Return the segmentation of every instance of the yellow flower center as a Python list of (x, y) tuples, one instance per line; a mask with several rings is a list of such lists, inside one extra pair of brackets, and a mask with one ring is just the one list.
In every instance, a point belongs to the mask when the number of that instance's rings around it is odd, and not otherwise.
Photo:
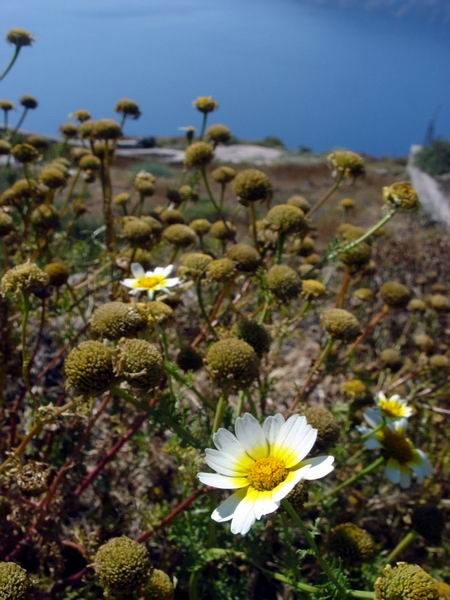
[(151, 276), (144, 276), (136, 278), (135, 287), (138, 288), (143, 288), (151, 290), (163, 283), (164, 283), (166, 279), (164, 275), (153, 275)]
[(406, 464), (407, 463), (414, 459), (414, 447), (411, 441), (402, 433), (385, 428), (381, 433), (381, 440), (385, 453), (388, 458), (392, 458), (396, 460), (400, 463)]
[(393, 418), (397, 418), (405, 416), (405, 406), (395, 401), (388, 399), (384, 400), (380, 400), (379, 407), (383, 413), (384, 413), (389, 417)]
[(286, 478), (288, 471), (282, 461), (273, 457), (268, 457), (256, 461), (252, 466), (247, 477), (251, 487), (259, 491), (268, 491), (273, 489), (278, 485)]

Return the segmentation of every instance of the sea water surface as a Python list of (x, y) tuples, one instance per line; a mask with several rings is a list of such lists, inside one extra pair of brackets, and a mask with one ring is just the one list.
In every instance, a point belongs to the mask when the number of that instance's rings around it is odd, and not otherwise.
[[(143, 117), (127, 127), (127, 133), (139, 135), (178, 135), (177, 127), (199, 123), (199, 116), (192, 108), (192, 100), (199, 95), (212, 95), (220, 101), (220, 111), (214, 114), (214, 122), (226, 123), (238, 137), (251, 140), (276, 135), (291, 149), (306, 145), (318, 152), (341, 146), (376, 155), (406, 155), (411, 144), (422, 142), (430, 118), (439, 110), (436, 126), (438, 134), (450, 137), (450, 26), (441, 13), (424, 10), (400, 16), (384, 9), (365, 10), (361, 2), (343, 6), (336, 0), (136, 0), (0, 0), (1, 37), (12, 27), (23, 27), (35, 33), (35, 46), (24, 49), (14, 70), (0, 85), (0, 97), (16, 100), (23, 94), (36, 95), (41, 106), (30, 115), (26, 128), (52, 135), (73, 109), (88, 108), (96, 118), (113, 116), (114, 101), (123, 96), (134, 98), (142, 107)], [(0, 43), (0, 64), (5, 64), (12, 49)]]

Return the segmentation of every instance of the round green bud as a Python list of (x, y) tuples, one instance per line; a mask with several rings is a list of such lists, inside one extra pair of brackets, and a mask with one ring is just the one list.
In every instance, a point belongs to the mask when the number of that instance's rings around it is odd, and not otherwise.
[(255, 321), (247, 319), (240, 319), (233, 329), (233, 332), (238, 338), (243, 340), (249, 344), (255, 351), (259, 357), (269, 352), (272, 339), (270, 334), (267, 328)]
[(150, 572), (150, 562), (148, 552), (144, 546), (125, 536), (112, 538), (98, 549), (94, 559), (94, 569), (102, 585), (108, 592), (119, 593), (130, 593), (136, 591), (145, 581), (148, 577)]
[(80, 137), (83, 139), (90, 138), (94, 137), (93, 136), (94, 129), (95, 125), (95, 121), (89, 119), (82, 122), (81, 123), (78, 129)]
[(40, 293), (49, 285), (49, 278), (47, 274), (34, 263), (25, 263), (16, 266), (5, 272), (0, 282), (0, 293), (3, 295), (10, 293), (14, 295), (21, 293)]
[[(122, 137), (122, 131), (119, 124), (112, 119), (101, 119), (94, 122), (91, 133), (92, 137), (96, 139), (108, 141), (109, 140), (117, 140)], [(86, 121), (84, 125), (88, 122)]]
[(357, 288), (353, 293), (353, 297), (357, 300), (361, 302), (369, 302), (373, 301), (374, 295), (373, 291), (369, 288)]
[(236, 277), (237, 273), (236, 265), (231, 259), (224, 257), (226, 258), (216, 259), (211, 261), (208, 266), (206, 271), (206, 275), (207, 279), (217, 282), (227, 282), (232, 280)]
[(371, 248), (369, 244), (362, 242), (351, 248), (343, 252), (339, 252), (339, 258), (341, 262), (350, 267), (357, 268), (364, 265), (368, 263), (371, 257)]
[(309, 236), (305, 236), (301, 241), (301, 245), (299, 250), (299, 254), (303, 256), (306, 256), (310, 254), (314, 251), (315, 247), (315, 243), (313, 239)]
[(157, 347), (143, 339), (122, 339), (118, 346), (118, 353), (116, 367), (117, 373), (127, 381), (131, 386), (144, 389), (155, 388), (160, 382), (163, 375), (163, 358)]
[(80, 160), (78, 164), (82, 170), (89, 170), (98, 171), (101, 166), (101, 162), (98, 157), (94, 155), (89, 153), (84, 155)]
[(406, 210), (416, 209), (419, 205), (419, 201), (417, 193), (410, 183), (406, 182), (398, 182), (388, 186), (383, 187), (383, 201), (393, 208), (400, 208)]
[(46, 204), (42, 204), (36, 208), (32, 211), (30, 219), (32, 223), (36, 229), (41, 231), (49, 229), (53, 229), (57, 227), (60, 222), (59, 215), (57, 211), (54, 206)]
[(433, 294), (428, 298), (428, 302), (431, 308), (438, 312), (448, 312), (450, 309), (450, 303), (449, 298), (442, 294)]
[(345, 396), (346, 396), (351, 400), (360, 400), (364, 399), (367, 395), (368, 390), (365, 384), (359, 379), (349, 379), (341, 384), (341, 390)]
[(19, 48), (29, 46), (31, 46), (34, 40), (33, 35), (25, 29), (19, 28), (13, 28), (7, 32), (6, 38), (7, 42), (16, 46)]
[(354, 241), (361, 237), (366, 231), (364, 228), (356, 226), (352, 224), (348, 223), (342, 223), (337, 229), (337, 234), (345, 240), (348, 241)]
[(339, 203), (342, 209), (343, 208), (345, 210), (350, 210), (354, 209), (356, 205), (355, 201), (351, 198), (342, 198)]
[(70, 275), (70, 271), (68, 267), (64, 263), (57, 261), (46, 264), (43, 269), (49, 278), (49, 284), (54, 287), (58, 288), (67, 283), (68, 279)]
[(395, 348), (387, 348), (381, 352), (380, 356), (380, 360), (382, 365), (394, 371), (399, 369), (403, 365), (403, 360), (400, 352)]
[(400, 283), (396, 281), (390, 281), (385, 283), (381, 286), (379, 290), (381, 298), (386, 305), (392, 308), (401, 308), (406, 306), (409, 300), (410, 296), (410, 292), (407, 287)]
[(116, 301), (112, 301), (104, 304), (98, 307), (93, 313), (90, 320), (90, 326), (92, 331), (97, 337), (112, 340), (116, 340), (125, 337), (129, 337), (134, 335), (139, 331), (145, 328), (146, 320), (139, 310), (134, 305)]
[(206, 219), (199, 218), (194, 220), (190, 222), (189, 227), (200, 237), (204, 236), (205, 235), (209, 232), (211, 227), (211, 223)]
[(18, 144), (13, 146), (10, 152), (14, 159), (20, 163), (25, 164), (29, 163), (34, 162), (39, 159), (40, 155), (36, 148), (26, 143)]
[(235, 226), (232, 222), (220, 220), (212, 224), (210, 230), (210, 235), (215, 238), (221, 240), (234, 240), (237, 231)]
[(27, 572), (17, 564), (12, 562), (0, 562), (0, 596), (1, 600), (28, 600), (31, 598), (32, 590), (32, 585), (31, 580)]
[(346, 150), (340, 150), (330, 153), (327, 157), (333, 172), (333, 177), (350, 177), (354, 179), (364, 174), (365, 172), (364, 160), (360, 155), (354, 152)]
[(49, 148), (50, 144), (48, 140), (42, 136), (36, 135), (30, 135), (25, 139), (26, 143), (27, 143), (34, 147), (39, 151), (43, 152), (47, 150)]
[(78, 127), (72, 123), (68, 122), (70, 123), (64, 123), (60, 125), (59, 129), (61, 133), (65, 138), (70, 139), (77, 137), (78, 133)]
[(184, 253), (180, 258), (180, 266), (177, 272), (183, 277), (191, 277), (196, 278), (202, 276), (205, 272), (208, 266), (213, 259), (209, 255), (199, 252)]
[(148, 581), (144, 586), (143, 591), (143, 600), (172, 600), (174, 597), (174, 586), (171, 579), (164, 571), (157, 569), (152, 569), (150, 577)]
[(407, 310), (411, 312), (425, 312), (427, 307), (425, 302), (422, 300), (418, 298), (412, 298), (407, 305)]
[(247, 244), (240, 243), (234, 244), (227, 249), (226, 256), (234, 262), (239, 271), (251, 273), (256, 271), (260, 264), (260, 255), (254, 247)]
[(300, 292), (301, 282), (296, 272), (291, 268), (285, 265), (276, 265), (271, 267), (267, 274), (266, 280), (268, 288), (277, 299), (281, 301), (286, 301), (298, 296)]
[(123, 193), (116, 194), (113, 198), (113, 203), (118, 206), (123, 206), (128, 204), (131, 198), (131, 195), (127, 192), (121, 192)]
[(181, 186), (178, 191), (182, 202), (193, 201), (199, 200), (198, 199), (198, 194), (192, 187), (192, 186), (186, 184), (186, 185)]
[(176, 362), (179, 367), (184, 371), (197, 371), (201, 369), (203, 365), (203, 358), (201, 354), (195, 349), (190, 346), (185, 346), (180, 349), (176, 358)]
[(234, 390), (246, 388), (257, 378), (259, 370), (259, 362), (258, 357), (254, 349), (245, 341), (235, 338), (227, 338), (214, 343), (208, 348), (205, 359), (205, 363), (210, 376), (217, 385)]
[(340, 430), (340, 426), (331, 412), (324, 407), (315, 405), (316, 406), (308, 406), (302, 411), (309, 424), (317, 430), (317, 449), (324, 450), (335, 444), (339, 438)]
[(439, 600), (439, 593), (432, 577), (417, 565), (400, 562), (393, 567), (390, 565), (385, 566), (380, 577), (375, 581), (375, 596), (376, 600)]
[(143, 314), (147, 321), (148, 325), (152, 327), (158, 324), (163, 324), (168, 322), (173, 316), (173, 310), (166, 302), (156, 301), (151, 301), (146, 303), (141, 303), (137, 305), (140, 312)]
[(354, 340), (360, 332), (360, 324), (357, 318), (353, 314), (346, 310), (337, 308), (332, 308), (321, 314), (321, 325), (330, 336), (336, 339), (348, 341)]
[(186, 149), (185, 156), (185, 165), (189, 168), (200, 168), (204, 167), (209, 164), (212, 160), (214, 156), (214, 151), (213, 146), (205, 142), (200, 141), (192, 144)]
[(206, 132), (206, 137), (215, 145), (221, 143), (226, 144), (231, 138), (231, 133), (228, 127), (224, 125), (220, 124), (214, 124), (209, 126)]
[(310, 210), (311, 206), (305, 197), (304, 197), (300, 195), (294, 195), (287, 200), (287, 204), (294, 206), (302, 210), (305, 214)]
[(0, 100), (0, 110), (3, 110), (4, 112), (8, 112), (14, 109), (14, 103), (9, 100)]
[(222, 185), (225, 185), (230, 182), (235, 178), (236, 174), (236, 170), (229, 166), (222, 166), (217, 168), (212, 171), (211, 175), (214, 181)]
[(26, 95), (21, 97), (19, 101), (21, 105), (22, 106), (28, 110), (33, 110), (38, 107), (38, 102), (34, 96), (30, 96)]
[(140, 243), (148, 241), (152, 238), (154, 232), (150, 224), (140, 218), (132, 216), (127, 216), (122, 219), (122, 227), (121, 236), (130, 242), (136, 243)]
[(78, 109), (72, 113), (72, 117), (81, 123), (85, 122), (91, 119), (91, 115), (90, 112), (84, 109)]
[(139, 107), (137, 103), (133, 100), (128, 98), (123, 98), (118, 100), (115, 107), (116, 112), (125, 116), (133, 119), (137, 119), (141, 116), (141, 112)]
[(150, 173), (141, 169), (137, 174), (134, 180), (134, 186), (137, 191), (143, 196), (148, 197), (153, 195), (155, 191), (156, 178)]
[(64, 186), (66, 182), (66, 177), (63, 171), (57, 167), (53, 166), (45, 166), (42, 170), (39, 176), (40, 181), (50, 189), (57, 189)]
[(211, 96), (202, 96), (197, 98), (193, 102), (193, 106), (200, 112), (206, 114), (215, 111), (219, 106), (216, 100)]
[(164, 230), (163, 235), (164, 240), (173, 245), (179, 247), (186, 247), (195, 244), (197, 241), (197, 237), (195, 233), (189, 226), (182, 224), (174, 224), (170, 225)]
[(358, 565), (362, 562), (370, 561), (375, 556), (375, 545), (372, 536), (365, 530), (352, 523), (343, 523), (333, 528), (330, 533), (329, 538), (329, 544), (331, 551), (342, 559), (349, 566)]
[(5, 156), (10, 154), (11, 148), (12, 148), (10, 143), (5, 140), (0, 140), (0, 156)]
[(246, 169), (237, 174), (233, 182), (233, 189), (236, 196), (241, 203), (246, 205), (250, 202), (269, 199), (272, 197), (273, 191), (272, 185), (267, 175), (261, 171), (256, 169)]
[(307, 228), (305, 217), (303, 212), (300, 208), (287, 204), (280, 204), (270, 209), (265, 218), (272, 228), (283, 233), (299, 233), (305, 231)]
[(175, 209), (165, 209), (160, 216), (161, 221), (165, 224), (170, 225), (170, 224), (185, 223), (184, 218), (182, 214), (179, 210)]
[(414, 529), (428, 541), (431, 545), (439, 545), (441, 541), (446, 522), (445, 516), (442, 510), (432, 504), (418, 506), (413, 510), (412, 517), (412, 524)]
[(312, 265), (314, 265), (320, 262), (321, 258), (319, 254), (315, 253), (310, 253), (305, 259), (305, 264)]
[(301, 281), (302, 287), (302, 295), (306, 297), (306, 298), (310, 300), (322, 297), (326, 294), (326, 288), (324, 284), (320, 281), (313, 279), (305, 279)]
[(450, 362), (447, 356), (438, 354), (436, 354), (430, 357), (430, 362), (429, 362), (431, 370), (437, 372), (441, 371), (442, 372), (446, 372), (449, 370)]
[(87, 148), (81, 147), (75, 147), (71, 148), (70, 153), (72, 159), (76, 165), (79, 165), (80, 160), (85, 156), (90, 155), (91, 155), (91, 153)]
[(415, 344), (421, 351), (426, 352), (430, 352), (434, 348), (435, 344), (434, 340), (428, 335), (424, 333), (421, 333), (414, 335), (413, 340)]
[(13, 232), (15, 228), (13, 220), (10, 215), (6, 212), (0, 209), (0, 237), (4, 237)]
[(86, 341), (81, 343), (70, 352), (65, 361), (65, 375), (67, 385), (72, 388), (78, 393), (83, 394), (97, 394), (106, 390), (112, 383), (114, 379), (113, 362), (113, 355), (112, 350), (100, 342), (96, 341)]

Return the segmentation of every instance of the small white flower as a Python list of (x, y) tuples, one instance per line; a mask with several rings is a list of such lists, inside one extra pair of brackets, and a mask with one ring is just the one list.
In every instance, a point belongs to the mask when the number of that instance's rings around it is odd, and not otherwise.
[(131, 267), (131, 271), (134, 278), (126, 278), (120, 283), (130, 289), (130, 295), (136, 295), (143, 291), (147, 291), (149, 299), (153, 299), (156, 292), (161, 291), (168, 291), (169, 288), (177, 286), (181, 283), (181, 279), (177, 277), (169, 277), (173, 269), (173, 264), (166, 267), (158, 267), (151, 271), (144, 271), (143, 267), (137, 263), (132, 263)]
[(380, 449), (385, 457), (385, 465), (384, 472), (387, 479), (403, 488), (408, 488), (411, 484), (411, 474), (415, 475), (419, 483), (432, 474), (433, 470), (426, 454), (421, 450), (416, 448), (406, 433), (407, 419), (402, 419), (389, 422), (380, 427), (380, 422), (376, 423), (372, 422), (372, 430), (364, 426), (359, 427), (360, 434), (369, 435), (363, 444), (369, 449)]
[(262, 426), (251, 414), (247, 413), (235, 421), (235, 435), (221, 427), (212, 437), (216, 449), (206, 449), (205, 461), (216, 473), (199, 472), (198, 477), (203, 484), (222, 489), (234, 489), (238, 490), (220, 504), (212, 514), (212, 519), (218, 522), (231, 521), (231, 532), (245, 535), (256, 520), (277, 510), (281, 502), (302, 479), (309, 480), (318, 479), (327, 475), (333, 470), (334, 456), (324, 456), (305, 459), (316, 441), (317, 430), (311, 427), (304, 416), (293, 415), (286, 421), (281, 414), (267, 417)]

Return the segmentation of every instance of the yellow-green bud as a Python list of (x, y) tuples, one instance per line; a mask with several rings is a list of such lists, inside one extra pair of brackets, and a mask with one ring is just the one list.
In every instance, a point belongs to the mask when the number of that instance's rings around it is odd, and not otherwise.
[(232, 222), (228, 221), (225, 222), (221, 220), (212, 224), (210, 230), (210, 235), (215, 238), (221, 240), (234, 240), (237, 231), (235, 226)]
[(91, 119), (91, 115), (90, 112), (84, 109), (78, 109), (72, 113), (72, 117), (81, 123), (85, 122)]
[(114, 379), (113, 362), (113, 355), (112, 350), (100, 342), (96, 341), (86, 341), (80, 343), (76, 348), (72, 349), (65, 361), (65, 373), (67, 385), (72, 388), (78, 393), (83, 394), (97, 394), (106, 390), (112, 383)]
[(367, 395), (367, 389), (365, 384), (361, 380), (357, 379), (351, 379), (342, 383), (341, 390), (349, 399), (354, 400), (359, 400), (364, 399)]
[(436, 311), (441, 312), (446, 312), (450, 310), (450, 302), (448, 298), (442, 294), (433, 294), (428, 298), (428, 302), (431, 308), (432, 308)]
[(11, 154), (15, 160), (21, 163), (25, 164), (33, 162), (39, 159), (40, 155), (36, 148), (26, 143), (17, 144), (11, 148)]
[(144, 586), (143, 591), (143, 596), (141, 600), (172, 600), (174, 596), (174, 586), (171, 579), (164, 571), (157, 569), (152, 569), (150, 577), (148, 581)]
[(375, 545), (372, 536), (365, 530), (352, 523), (343, 523), (333, 528), (330, 533), (329, 540), (329, 544), (331, 551), (342, 559), (348, 566), (358, 565), (362, 562), (370, 561), (374, 556), (375, 552)]
[(251, 273), (251, 272), (255, 272), (260, 264), (260, 256), (256, 249), (248, 244), (238, 243), (239, 244), (234, 244), (227, 249), (226, 256), (235, 263), (239, 271)]
[(14, 231), (14, 224), (13, 220), (8, 213), (2, 210), (0, 210), (0, 237), (3, 237), (9, 234), (13, 231)]
[(116, 370), (117, 374), (125, 379), (131, 386), (144, 389), (155, 388), (161, 381), (163, 374), (163, 358), (157, 347), (143, 339), (122, 339), (118, 346), (118, 352), (116, 366)]
[(406, 210), (416, 209), (419, 205), (419, 200), (416, 191), (409, 182), (398, 182), (383, 188), (383, 201), (393, 208), (400, 208)]
[(134, 182), (134, 186), (137, 191), (143, 196), (149, 197), (153, 195), (155, 190), (156, 179), (151, 173), (141, 170), (136, 176)]
[(32, 590), (32, 585), (31, 580), (27, 572), (17, 564), (12, 562), (0, 562), (0, 598), (3, 600), (28, 600), (31, 598)]
[(346, 210), (350, 210), (354, 209), (356, 205), (355, 201), (351, 198), (342, 198), (339, 203), (342, 208)]
[(360, 324), (357, 318), (353, 314), (346, 310), (337, 308), (332, 308), (321, 314), (321, 325), (331, 337), (342, 340), (350, 341), (356, 338), (360, 332)]
[(361, 302), (369, 302), (373, 301), (374, 295), (373, 291), (369, 288), (359, 288), (354, 291), (353, 296), (355, 299)]
[(192, 252), (183, 254), (180, 258), (180, 266), (177, 272), (183, 277), (190, 277), (197, 278), (204, 274), (210, 262), (213, 260), (211, 256), (200, 252)]
[(243, 340), (249, 344), (255, 351), (259, 357), (268, 352), (272, 341), (271, 336), (267, 328), (255, 321), (247, 319), (241, 319), (234, 327), (233, 332), (238, 338)]
[(209, 164), (212, 160), (214, 156), (214, 151), (213, 147), (209, 144), (205, 142), (200, 141), (192, 144), (186, 149), (185, 156), (185, 165), (189, 168), (200, 168), (204, 167)]
[(119, 593), (130, 593), (135, 591), (143, 584), (150, 574), (150, 564), (148, 552), (144, 546), (125, 536), (112, 538), (98, 549), (94, 559), (94, 569), (102, 585), (108, 592)]
[(63, 171), (59, 168), (55, 166), (45, 166), (42, 170), (39, 176), (40, 181), (50, 189), (56, 189), (64, 186), (66, 182), (66, 176)]
[(173, 316), (173, 309), (164, 302), (158, 301), (151, 301), (144, 304), (138, 304), (138, 308), (145, 317), (149, 325), (152, 326), (165, 323), (169, 321)]
[(171, 224), (184, 223), (184, 218), (179, 210), (175, 209), (165, 209), (160, 216), (161, 221), (165, 224), (169, 225)]
[(273, 189), (270, 180), (266, 174), (259, 170), (255, 169), (246, 169), (237, 174), (233, 182), (233, 189), (236, 196), (241, 203), (246, 205), (250, 202), (269, 199), (272, 197)]
[(287, 204), (280, 204), (270, 209), (265, 218), (272, 228), (283, 233), (299, 233), (305, 231), (307, 228), (305, 217), (303, 212), (300, 208)]
[(235, 178), (236, 174), (235, 169), (229, 166), (222, 166), (213, 170), (211, 174), (212, 178), (218, 183), (222, 185), (225, 185), (230, 182)]
[(85, 154), (80, 160), (78, 164), (82, 170), (88, 170), (97, 171), (101, 168), (101, 163), (100, 159), (96, 156), (92, 154)]
[(234, 338), (227, 338), (214, 343), (208, 348), (205, 359), (205, 363), (209, 373), (214, 382), (220, 386), (231, 389), (240, 389), (248, 387), (258, 376), (259, 368), (259, 364), (258, 357), (254, 349), (245, 341)]
[(10, 143), (5, 140), (0, 140), (0, 156), (5, 156), (10, 154), (11, 148), (12, 148)]
[(287, 200), (287, 204), (292, 205), (290, 206), (295, 206), (303, 211), (305, 214), (310, 210), (311, 206), (305, 197), (304, 197), (300, 195), (294, 195)]
[(133, 305), (117, 301), (106, 303), (98, 307), (93, 313), (90, 322), (91, 331), (98, 337), (113, 340), (134, 335), (145, 327), (146, 323), (145, 319), (139, 310)]
[[(91, 134), (95, 139), (106, 140), (116, 140), (122, 137), (122, 131), (119, 124), (112, 119), (101, 119), (94, 122), (92, 129)], [(84, 125), (88, 122), (86, 121)]]
[(66, 138), (71, 139), (77, 137), (78, 133), (78, 127), (72, 123), (64, 123), (60, 125), (59, 129), (62, 135)]
[(36, 208), (32, 211), (30, 219), (36, 229), (42, 231), (42, 230), (53, 229), (58, 226), (60, 221), (58, 213), (54, 206), (46, 204), (42, 204)]
[(193, 102), (193, 106), (199, 111), (205, 114), (215, 111), (219, 106), (216, 100), (211, 96), (202, 96), (197, 98)]
[(206, 271), (206, 275), (207, 279), (217, 282), (226, 282), (230, 281), (236, 277), (237, 273), (236, 265), (231, 259), (224, 257), (226, 258), (216, 259), (210, 262), (208, 266)]
[(283, 301), (289, 300), (298, 296), (300, 292), (301, 283), (297, 273), (291, 268), (285, 265), (276, 265), (271, 267), (267, 274), (267, 285), (269, 289), (278, 300)]
[(121, 235), (130, 242), (137, 243), (145, 242), (151, 239), (154, 233), (152, 226), (147, 222), (144, 219), (132, 216), (127, 216), (122, 219), (122, 228)]
[(228, 127), (224, 125), (220, 124), (214, 124), (207, 128), (206, 137), (215, 145), (221, 143), (226, 144), (231, 138), (231, 133)]
[(399, 351), (395, 348), (387, 348), (381, 352), (380, 356), (380, 360), (383, 365), (388, 368), (392, 370), (396, 370), (400, 368), (403, 364), (403, 360), (401, 355)]
[(123, 98), (118, 100), (115, 107), (116, 112), (130, 118), (135, 119), (139, 118), (141, 116), (141, 112), (139, 107), (137, 103), (133, 100), (128, 98)]
[(349, 177), (356, 178), (364, 174), (365, 172), (364, 160), (360, 155), (354, 152), (346, 150), (339, 150), (328, 154), (328, 160), (332, 168), (334, 177)]
[(25, 29), (19, 28), (14, 28), (9, 30), (6, 36), (6, 40), (11, 44), (15, 45), (19, 48), (27, 46), (31, 46), (34, 40), (33, 35)]
[(209, 232), (211, 227), (211, 223), (206, 219), (199, 218), (194, 220), (190, 222), (189, 227), (200, 237), (204, 236), (205, 235)]
[(10, 111), (14, 109), (14, 103), (9, 100), (0, 100), (0, 110), (3, 110), (5, 113)]
[(400, 308), (406, 306), (408, 302), (410, 297), (410, 293), (408, 289), (402, 284), (396, 281), (390, 281), (383, 284), (380, 288), (380, 295), (382, 299), (386, 305), (392, 308)]
[(324, 284), (320, 281), (313, 279), (305, 279), (301, 281), (302, 285), (302, 294), (309, 300), (317, 298), (324, 296), (326, 292), (326, 288)]
[(413, 312), (425, 312), (427, 307), (425, 302), (422, 300), (418, 298), (412, 298), (407, 305), (407, 307), (408, 311)]
[(69, 268), (65, 264), (61, 262), (56, 261), (46, 264), (43, 269), (48, 276), (50, 285), (58, 288), (65, 284), (69, 278), (70, 272)]
[(197, 241), (197, 237), (195, 233), (189, 226), (182, 224), (174, 224), (169, 226), (164, 230), (163, 234), (163, 238), (169, 243), (175, 246), (180, 247), (186, 247), (195, 244)]
[(317, 430), (317, 449), (324, 450), (335, 444), (339, 438), (340, 426), (331, 412), (324, 407), (315, 405), (305, 407), (303, 411), (302, 411), (309, 424)]
[(40, 293), (49, 283), (49, 278), (47, 274), (34, 263), (26, 263), (16, 266), (8, 270), (3, 276), (0, 282), (0, 291), (3, 296), (9, 293), (16, 295), (20, 293), (28, 294), (29, 293)]
[(118, 206), (120, 206), (128, 204), (131, 198), (131, 195), (127, 192), (121, 192), (123, 193), (116, 194), (113, 199), (113, 203)]
[(432, 577), (417, 565), (400, 562), (393, 567), (390, 565), (385, 566), (380, 577), (375, 581), (375, 596), (376, 600), (439, 600), (439, 593)]

